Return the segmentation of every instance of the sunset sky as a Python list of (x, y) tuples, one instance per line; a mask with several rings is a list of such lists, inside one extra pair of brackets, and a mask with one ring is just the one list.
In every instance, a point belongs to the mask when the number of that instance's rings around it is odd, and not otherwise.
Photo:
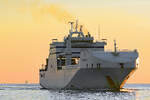
[(140, 59), (140, 64), (139, 68), (130, 78), (127, 82), (130, 83), (150, 83), (150, 20), (150, 0), (0, 0), (0, 83), (24, 83), (26, 79), (31, 83), (39, 83), (39, 69), (43, 63), (45, 65), (45, 58), (48, 57), (49, 49), (49, 45), (52, 38), (57, 38), (62, 42), (63, 37), (68, 34), (69, 27), (68, 21), (77, 19), (79, 20), (79, 24), (83, 24), (86, 32), (88, 30), (98, 41), (98, 25), (100, 25), (100, 38), (108, 38), (108, 44), (106, 49), (113, 49), (113, 40), (116, 39), (117, 43), (119, 49), (130, 49), (132, 50), (137, 49), (139, 53)]

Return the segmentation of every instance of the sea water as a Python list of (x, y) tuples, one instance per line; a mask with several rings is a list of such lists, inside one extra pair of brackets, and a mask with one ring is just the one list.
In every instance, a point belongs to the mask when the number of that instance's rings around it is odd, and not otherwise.
[(119, 92), (105, 91), (101, 91), (99, 90), (95, 91), (91, 90), (93, 91), (69, 90), (46, 90), (41, 88), (39, 84), (0, 84), (0, 100), (150, 100), (150, 84), (127, 84), (125, 85), (123, 90)]

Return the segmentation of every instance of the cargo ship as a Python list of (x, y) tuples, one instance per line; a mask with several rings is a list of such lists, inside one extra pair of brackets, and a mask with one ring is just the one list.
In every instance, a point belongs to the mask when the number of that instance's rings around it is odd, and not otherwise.
[(71, 26), (68, 36), (64, 38), (63, 42), (60, 42), (56, 39), (52, 39), (52, 43), (50, 45), (49, 54), (47, 60), (46, 58), (46, 63), (39, 71), (39, 76), (40, 84), (43, 88), (48, 89), (103, 89), (120, 90), (124, 85), (128, 79), (132, 74), (138, 67), (139, 62), (138, 61), (138, 52), (135, 48), (135, 50), (118, 50), (116, 45), (116, 41), (114, 41), (114, 50), (110, 51), (104, 49), (107, 44), (106, 40), (95, 41), (94, 39), (89, 32), (85, 35), (82, 30), (83, 26), (82, 25), (78, 26), (78, 22), (76, 20), (76, 24), (74, 28), (74, 22), (69, 22)]

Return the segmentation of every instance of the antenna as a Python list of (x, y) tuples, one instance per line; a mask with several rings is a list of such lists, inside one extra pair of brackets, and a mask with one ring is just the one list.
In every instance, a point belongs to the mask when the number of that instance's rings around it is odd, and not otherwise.
[(114, 40), (114, 52), (117, 53), (117, 47), (116, 40)]
[(78, 30), (78, 18), (76, 21), (76, 28), (75, 26), (76, 32), (78, 32), (77, 28)]
[(70, 30), (72, 33), (73, 29), (73, 23), (75, 22), (67, 22), (71, 24), (71, 30)]
[(100, 42), (100, 25), (98, 25), (98, 39)]
[(80, 25), (80, 32), (82, 32), (83, 25)]

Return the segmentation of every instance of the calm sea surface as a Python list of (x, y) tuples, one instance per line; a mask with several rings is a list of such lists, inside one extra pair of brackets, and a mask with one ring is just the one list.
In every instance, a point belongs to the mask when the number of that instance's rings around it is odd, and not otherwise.
[(45, 90), (41, 89), (41, 87), (37, 84), (0, 84), (0, 100), (150, 100), (150, 84), (127, 84), (123, 87), (126, 88), (121, 92), (100, 91), (80, 91), (62, 90)]

